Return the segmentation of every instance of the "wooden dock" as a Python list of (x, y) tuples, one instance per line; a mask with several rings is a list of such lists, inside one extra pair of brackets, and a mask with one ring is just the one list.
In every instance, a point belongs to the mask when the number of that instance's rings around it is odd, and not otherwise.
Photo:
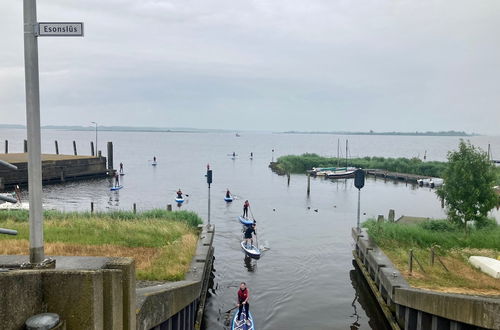
[(429, 179), (432, 177), (428, 176), (420, 175), (404, 173), (385, 171), (387, 170), (372, 169), (368, 169), (365, 174), (377, 177), (381, 177), (385, 179), (390, 179), (398, 181), (402, 181), (404, 182), (417, 184), (417, 180), (420, 179)]
[[(107, 175), (108, 171), (106, 165), (106, 157), (80, 156), (50, 154), (42, 154), (42, 177), (44, 183), (51, 183), (82, 179), (86, 178), (103, 177)], [(28, 153), (9, 153), (7, 154), (0, 154), (0, 159), (18, 167), (17, 171), (4, 167), (0, 167), (0, 191), (6, 187), (14, 185), (26, 185), (28, 182), (28, 171), (27, 169)]]

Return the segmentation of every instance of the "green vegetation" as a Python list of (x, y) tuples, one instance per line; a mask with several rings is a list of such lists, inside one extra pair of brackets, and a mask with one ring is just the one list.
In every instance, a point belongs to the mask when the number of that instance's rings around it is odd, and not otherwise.
[[(362, 225), (367, 228), (369, 235), (391, 260), (412, 286), (422, 288), (446, 292), (500, 296), (500, 282), (472, 267), (468, 262), (468, 258), (473, 255), (479, 255), (494, 258), (500, 258), (500, 226), (493, 220), (489, 220), (486, 226), (480, 229), (472, 229), (469, 234), (465, 235), (461, 227), (446, 220), (431, 220), (415, 225), (408, 225), (393, 223), (378, 223), (370, 219)], [(422, 266), (423, 270), (415, 261), (413, 265), (413, 272), (409, 273), (408, 265), (410, 248), (413, 252), (414, 256)], [(431, 248), (433, 248), (437, 256), (431, 265)]]
[[(437, 177), (440, 177), (446, 168), (446, 163), (433, 161), (431, 162), (424, 162), (417, 158), (408, 159), (404, 158), (363, 157), (365, 158), (357, 158), (349, 159), (349, 166), (367, 169), (380, 169), (389, 171), (413, 174)], [(345, 165), (345, 159), (340, 159), (333, 157), (323, 157), (313, 153), (308, 153), (300, 155), (288, 155), (277, 158), (276, 171), (284, 173), (304, 173), (314, 167), (334, 167), (338, 164)]]
[(476, 225), (480, 226), (487, 220), (487, 213), (498, 203), (498, 198), (493, 188), (497, 175), (495, 167), (489, 160), (486, 153), (467, 142), (461, 141), (458, 150), (448, 153), (448, 165), (446, 169), (443, 173), (443, 177), (446, 183), (437, 190), (437, 194), (444, 200), (447, 207), (448, 219), (454, 223), (462, 225), (463, 228), (467, 228), (467, 221), (475, 221)]
[[(154, 210), (138, 213), (121, 211), (95, 214), (74, 212), (67, 213), (56, 211), (44, 211), (44, 235), (46, 255), (81, 255), (133, 257), (136, 261), (138, 279), (161, 280), (181, 280), (189, 265), (195, 250), (198, 234), (197, 225), (202, 223), (201, 219), (194, 213), (185, 211), (170, 212), (162, 210)], [(28, 250), (29, 229), (28, 224), (28, 211), (0, 211), (0, 227), (18, 230), (18, 236), (0, 235), (0, 254), (25, 254)]]

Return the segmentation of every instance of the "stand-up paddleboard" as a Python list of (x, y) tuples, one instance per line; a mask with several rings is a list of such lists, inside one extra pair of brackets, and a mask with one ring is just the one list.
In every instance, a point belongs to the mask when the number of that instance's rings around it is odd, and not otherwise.
[(150, 164), (153, 166), (156, 166), (157, 164), (158, 163), (154, 161)]
[(120, 186), (115, 186), (110, 188), (111, 191), (115, 191), (119, 190), (123, 188), (123, 185), (118, 185)]
[(123, 173), (119, 173), (120, 176), (124, 176), (126, 174), (122, 172)]
[(236, 310), (232, 323), (231, 330), (255, 330), (253, 319), (252, 315), (250, 311), (249, 312), (248, 320), (250, 321), (250, 325), (247, 325), (246, 322), (245, 314), (245, 310), (242, 311), (241, 315), (240, 320), (236, 319), (238, 318), (238, 310)]
[(184, 198), (175, 198), (176, 203), (180, 204), (184, 202)]
[(250, 219), (247, 219), (241, 216), (238, 216), (238, 219), (243, 225), (250, 226), (254, 223), (254, 221)]
[(224, 200), (227, 202), (232, 202), (233, 201), (233, 197), (229, 196), (231, 197), (224, 197)]
[(245, 241), (242, 241), (240, 244), (244, 252), (251, 257), (257, 259), (259, 259), (261, 255), (261, 252), (259, 248), (252, 244), (251, 246), (247, 246)]

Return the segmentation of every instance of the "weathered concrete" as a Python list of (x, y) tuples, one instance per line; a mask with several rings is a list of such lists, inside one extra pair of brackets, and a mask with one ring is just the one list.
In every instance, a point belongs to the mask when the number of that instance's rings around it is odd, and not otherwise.
[(136, 290), (135, 261), (130, 258), (110, 258), (103, 268), (110, 269), (117, 269), (122, 271), (122, 280), (123, 302), (123, 329), (131, 330), (136, 328)]
[(0, 305), (0, 328), (17, 330), (24, 329), (24, 323), (30, 316), (44, 312), (43, 304), (42, 283), (42, 271), (36, 270), (28, 271), (13, 271), (0, 273), (0, 288), (1, 292)]
[(124, 329), (123, 324), (124, 319), (123, 316), (123, 310), (124, 306), (123, 301), (123, 288), (122, 277), (123, 271), (111, 269), (103, 270), (103, 321), (104, 329), (115, 330), (120, 330)]

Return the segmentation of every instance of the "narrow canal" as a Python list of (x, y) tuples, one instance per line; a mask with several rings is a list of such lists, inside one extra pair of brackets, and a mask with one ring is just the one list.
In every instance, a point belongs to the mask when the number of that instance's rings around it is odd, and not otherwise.
[[(224, 325), (224, 312), (235, 305), (237, 287), (241, 281), (247, 282), (251, 293), (250, 307), (259, 329), (385, 329), (385, 324), (363, 282), (355, 271), (352, 262), (352, 241), (349, 230), (356, 224), (357, 191), (350, 180), (331, 181), (319, 179), (312, 179), (310, 197), (306, 193), (307, 182), (305, 175), (292, 175), (289, 186), (286, 179), (271, 172), (268, 166), (270, 160), (284, 154), (298, 154), (310, 151), (327, 156), (336, 153), (337, 136), (291, 135), (260, 133), (242, 133), (240, 138), (230, 134), (209, 133), (143, 133), (103, 132), (99, 134), (100, 149), (104, 150), (104, 141), (113, 141), (115, 149), (115, 168), (121, 160), (124, 164), (126, 174), (122, 180), (125, 188), (118, 192), (110, 192), (108, 179), (52, 185), (44, 188), (44, 202), (46, 206), (64, 210), (88, 210), (93, 201), (97, 210), (130, 209), (135, 202), (139, 210), (173, 204), (176, 189), (180, 188), (189, 196), (181, 209), (197, 211), (206, 220), (208, 191), (204, 176), (207, 162), (214, 171), (214, 182), (211, 189), (212, 205), (211, 221), (216, 225), (214, 286), (207, 304), (205, 319), (205, 329), (221, 329)], [(382, 214), (387, 215), (390, 208), (395, 209), (397, 217), (404, 215), (435, 217), (445, 216), (434, 193), (429, 189), (388, 181), (369, 179), (361, 193), (362, 220)], [(430, 137), (370, 137), (357, 136), (349, 138), (352, 156), (365, 155), (414, 157), (426, 151), (429, 160), (444, 160), (447, 151), (457, 146), (458, 138)], [(242, 228), (236, 218), (241, 212), (244, 199), (250, 200), (252, 214), (257, 222), (258, 244), (267, 249), (259, 261), (246, 259), (239, 246)], [(94, 138), (94, 132), (74, 132), (43, 130), (43, 152), (53, 152), (53, 140), (58, 139), (62, 153), (72, 153), (72, 139), (85, 146)], [(12, 152), (16, 151), (15, 139), (22, 149), (22, 130), (4, 130), (2, 138), (9, 139)], [(471, 141), (484, 148), (491, 140), (494, 152), (500, 155), (500, 138), (474, 137)], [(232, 204), (226, 204), (223, 199), (227, 187), (238, 197)], [(158, 158), (158, 167), (151, 166), (150, 161), (154, 155)], [(234, 151), (238, 154), (234, 161), (227, 155)], [(249, 159), (250, 151), (254, 153), (254, 159)]]

